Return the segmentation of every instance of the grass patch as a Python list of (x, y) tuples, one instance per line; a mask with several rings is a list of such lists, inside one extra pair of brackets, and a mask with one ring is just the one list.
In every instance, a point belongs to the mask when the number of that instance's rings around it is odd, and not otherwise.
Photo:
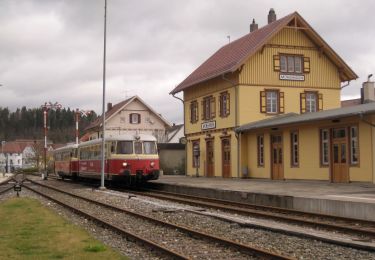
[(0, 203), (0, 259), (98, 259), (127, 259), (90, 236), (86, 231), (71, 224), (51, 210), (42, 206), (38, 200), (26, 198), (13, 198)]

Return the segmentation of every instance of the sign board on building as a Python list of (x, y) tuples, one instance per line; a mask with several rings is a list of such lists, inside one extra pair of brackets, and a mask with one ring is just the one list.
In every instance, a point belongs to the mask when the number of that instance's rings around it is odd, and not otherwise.
[(201, 129), (203, 130), (212, 129), (216, 128), (216, 121), (208, 121), (210, 122), (205, 122), (201, 124)]
[(303, 81), (305, 80), (304, 75), (300, 75), (284, 74), (280, 74), (279, 76), (280, 80), (286, 80), (299, 81)]

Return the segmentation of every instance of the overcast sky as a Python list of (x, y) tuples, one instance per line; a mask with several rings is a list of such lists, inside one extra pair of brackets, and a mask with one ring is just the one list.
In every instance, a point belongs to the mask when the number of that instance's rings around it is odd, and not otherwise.
[[(359, 96), (359, 88), (369, 73), (375, 73), (375, 21), (374, 17), (375, 1), (329, 0), (320, 1), (288, 0), (278, 1), (256, 0), (184, 0), (108, 0), (107, 41), (107, 102), (117, 103), (130, 96), (138, 95), (169, 121), (179, 123), (183, 117), (181, 102), (173, 98), (168, 93), (220, 47), (228, 42), (227, 36), (234, 40), (248, 33), (251, 20), (255, 18), (260, 27), (265, 25), (269, 9), (274, 7), (278, 19), (295, 11), (299, 12), (305, 19), (347, 63), (356, 72), (360, 78), (342, 91), (342, 98), (346, 99)], [(38, 107), (46, 101), (59, 102), (65, 107), (85, 109), (92, 109), (101, 115), (102, 89), (103, 34), (104, 0), (0, 0), (0, 85), (0, 106), (13, 110), (24, 105), (28, 107)]]

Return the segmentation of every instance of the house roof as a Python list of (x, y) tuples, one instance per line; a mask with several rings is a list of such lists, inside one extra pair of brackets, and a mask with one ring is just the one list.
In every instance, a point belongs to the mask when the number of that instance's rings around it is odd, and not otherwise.
[(170, 142), (176, 135), (184, 126), (184, 124), (180, 124), (176, 125), (172, 125), (168, 130), (168, 142)]
[[(105, 120), (107, 121), (133, 101), (137, 99), (139, 101), (144, 105), (154, 114), (159, 118), (168, 126), (170, 126), (170, 123), (159, 114), (146, 103), (138, 96), (136, 95), (121, 102), (113, 106), (110, 110), (105, 112)], [(86, 131), (100, 126), (102, 122), (102, 115), (95, 120), (87, 127), (84, 130)]]
[(32, 146), (34, 142), (30, 141), (23, 140), (21, 141), (18, 140), (14, 141), (6, 142), (3, 146), (0, 151), (2, 151), (5, 153), (21, 153), (24, 151), (27, 146)]
[(358, 76), (352, 70), (338, 55), (313, 29), (296, 11), (259, 29), (252, 32), (222, 47), (194, 71), (182, 82), (169, 93), (171, 94), (175, 94), (188, 88), (194, 85), (224, 74), (230, 72), (234, 72), (240, 68), (250, 57), (263, 48), (264, 45), (281, 30), (292, 22), (299, 27), (304, 28), (303, 32), (312, 40), (321, 51), (325, 53), (336, 66), (341, 69), (341, 81), (346, 81), (358, 78)]
[(355, 106), (325, 110), (317, 112), (301, 114), (291, 113), (273, 117), (268, 119), (262, 120), (247, 124), (241, 126), (235, 129), (236, 133), (250, 131), (260, 129), (278, 127), (287, 126), (293, 124), (298, 124), (309, 123), (317, 121), (326, 120), (330, 120), (344, 118), (354, 116), (358, 116), (362, 117), (363, 115), (375, 113), (375, 102), (369, 103)]

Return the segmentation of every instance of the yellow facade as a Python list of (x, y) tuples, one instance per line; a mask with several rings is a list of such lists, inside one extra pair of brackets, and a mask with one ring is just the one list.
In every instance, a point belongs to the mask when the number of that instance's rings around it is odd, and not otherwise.
[[(358, 164), (354, 165), (349, 164), (349, 181), (360, 182), (374, 182), (373, 167), (373, 154), (372, 150), (374, 146), (373, 142), (374, 130), (369, 124), (364, 122), (357, 117), (347, 119), (343, 119), (338, 123), (333, 123), (329, 121), (314, 122), (313, 124), (305, 124), (290, 126), (280, 127), (276, 130), (265, 129), (241, 134), (241, 142), (247, 152), (241, 159), (241, 168), (248, 168), (248, 177), (270, 179), (272, 171), (271, 148), (270, 136), (276, 134), (281, 134), (283, 138), (282, 144), (283, 152), (283, 171), (284, 179), (303, 180), (319, 180), (332, 181), (330, 174), (332, 169), (331, 165), (322, 166), (320, 160), (321, 152), (320, 129), (326, 129), (347, 128), (351, 126), (358, 126), (359, 156), (359, 160)], [(291, 144), (290, 135), (292, 131), (297, 131), (299, 136), (299, 164), (297, 168), (291, 165)], [(265, 140), (264, 143), (264, 166), (259, 166), (257, 161), (258, 157), (257, 136), (263, 135)], [(350, 147), (348, 138), (347, 146)], [(331, 143), (329, 148), (332, 149)]]
[[(340, 94), (342, 78), (340, 78), (340, 68), (325, 53), (324, 48), (318, 46), (302, 30), (285, 27), (272, 37), (260, 50), (248, 57), (239, 69), (232, 73), (226, 73), (222, 75), (196, 84), (184, 89), (184, 110), (185, 132), (187, 139), (187, 175), (196, 176), (196, 169), (193, 162), (193, 144), (198, 141), (200, 150), (198, 176), (207, 176), (207, 140), (212, 140), (214, 144), (213, 155), (215, 177), (220, 177), (224, 175), (222, 138), (230, 139), (230, 177), (271, 178), (270, 148), (270, 134), (265, 131), (264, 136), (265, 154), (263, 167), (257, 167), (257, 132), (237, 134), (233, 132), (235, 128), (245, 124), (273, 117), (275, 114), (264, 113), (261, 108), (261, 93), (268, 90), (275, 90), (283, 94), (283, 111), (277, 114), (301, 113), (301, 93), (314, 92), (321, 97), (321, 109), (325, 110), (341, 107)], [(319, 147), (315, 147), (319, 142), (319, 126), (313, 125), (298, 126), (301, 141), (300, 148), (300, 167), (295, 167), (285, 164), (284, 179), (330, 180), (330, 167), (319, 167)], [(299, 79), (281, 78), (280, 71), (275, 70), (275, 57), (279, 55), (309, 57), (309, 71), (301, 74)], [(361, 159), (361, 167), (350, 167), (350, 178), (354, 181), (369, 181), (373, 179), (371, 167), (375, 167), (372, 160), (367, 161), (365, 155)], [(211, 95), (216, 101), (216, 116), (207, 120), (202, 118), (203, 100)], [(220, 117), (219, 112), (219, 97), (223, 91), (228, 92), (230, 99), (230, 114), (226, 117)], [(290, 142), (290, 128), (282, 129), (284, 151), (288, 151)], [(191, 103), (195, 101), (198, 105), (198, 116), (196, 122), (191, 122)], [(374, 130), (361, 123), (360, 134), (365, 136), (374, 135)], [(360, 139), (361, 154), (370, 154), (363, 142), (369, 141)], [(212, 128), (205, 130), (204, 126), (206, 122), (214, 124)], [(285, 152), (284, 161), (290, 161), (290, 154)], [(362, 170), (370, 170), (365, 175)]]

